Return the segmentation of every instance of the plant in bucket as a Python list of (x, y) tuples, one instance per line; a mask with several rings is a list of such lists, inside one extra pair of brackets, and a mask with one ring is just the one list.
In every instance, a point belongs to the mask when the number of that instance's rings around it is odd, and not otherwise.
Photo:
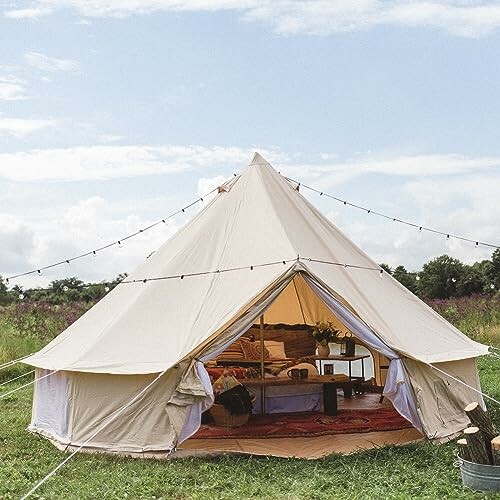
[(337, 340), (338, 336), (341, 331), (335, 328), (331, 322), (319, 322), (312, 328), (311, 333), (316, 341), (318, 349), (318, 356), (326, 357), (330, 355), (330, 348), (329, 343)]

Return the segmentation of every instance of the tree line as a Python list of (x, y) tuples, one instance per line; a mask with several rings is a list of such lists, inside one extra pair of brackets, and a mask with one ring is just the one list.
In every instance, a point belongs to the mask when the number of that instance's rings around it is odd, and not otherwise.
[(0, 275), (0, 305), (7, 305), (11, 303), (23, 301), (40, 302), (46, 302), (52, 304), (62, 304), (78, 302), (95, 303), (103, 297), (126, 277), (128, 274), (119, 274), (116, 278), (109, 282), (94, 283), (90, 282), (87, 283), (75, 277), (71, 277), (52, 281), (47, 288), (32, 288), (24, 289), (18, 285), (14, 285), (10, 290), (5, 282)]
[(446, 299), (452, 297), (461, 297), (476, 294), (492, 294), (500, 290), (500, 249), (496, 249), (493, 253), (491, 258), (470, 265), (462, 262), (445, 254), (435, 258), (424, 264), (421, 270), (417, 272), (409, 272), (401, 264), (393, 269), (386, 264), (381, 264), (382, 268), (417, 296), (428, 299)]
[[(492, 258), (468, 265), (445, 254), (435, 258), (424, 264), (421, 270), (416, 272), (409, 271), (402, 265), (392, 268), (386, 264), (380, 264), (383, 269), (413, 293), (422, 298), (429, 299), (444, 299), (452, 297), (469, 296), (475, 294), (492, 294), (500, 290), (500, 249), (493, 251)], [(34, 288), (26, 290), (16, 284), (10, 290), (0, 275), (0, 305), (5, 305), (22, 300), (43, 301), (54, 304), (60, 304), (74, 302), (82, 302), (93, 303), (99, 300), (126, 277), (126, 274), (120, 274), (113, 281), (104, 283), (86, 283), (76, 277), (72, 277), (53, 281), (44, 289)]]

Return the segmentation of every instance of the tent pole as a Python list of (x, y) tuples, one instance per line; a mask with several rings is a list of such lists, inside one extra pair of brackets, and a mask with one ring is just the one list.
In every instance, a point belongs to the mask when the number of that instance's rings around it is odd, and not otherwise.
[[(264, 317), (263, 313), (260, 317), (260, 375), (262, 381), (265, 377), (264, 364)], [(265, 414), (265, 388), (262, 383), (260, 392), (261, 400), (261, 415)]]

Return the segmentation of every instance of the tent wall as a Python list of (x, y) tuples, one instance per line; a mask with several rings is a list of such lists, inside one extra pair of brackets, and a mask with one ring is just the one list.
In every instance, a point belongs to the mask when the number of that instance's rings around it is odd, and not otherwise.
[(305, 281), (301, 274), (297, 274), (283, 291), (265, 312), (265, 320), (266, 324), (286, 324), (290, 325), (301, 324), (313, 325), (319, 322), (330, 322), (336, 328), (342, 331), (346, 330), (345, 326), (328, 308), (318, 297)]
[(36, 378), (46, 377), (35, 383), (33, 402), (32, 418), (29, 430), (35, 430), (45, 435), (48, 435), (59, 441), (65, 441), (70, 433), (70, 420), (69, 416), (70, 410), (70, 388), (69, 379), (66, 372), (58, 372), (48, 376), (51, 371), (36, 368), (35, 375)]
[[(466, 427), (470, 422), (462, 409), (472, 401), (478, 401), (483, 404), (482, 396), (462, 383), (455, 381), (426, 364), (406, 358), (403, 362), (413, 390), (417, 404), (417, 408), (423, 427), (426, 436), (431, 439), (442, 439), (452, 436)], [(480, 391), (480, 385), (475, 358), (435, 364), (440, 369), (476, 389)]]
[[(116, 375), (92, 374), (77, 372), (58, 372), (35, 384), (35, 395), (32, 420), (29, 429), (64, 445), (81, 446), (119, 410), (133, 400), (157, 375)], [(171, 420), (176, 420), (184, 423), (186, 415), (181, 406), (174, 405), (174, 410), (166, 411), (170, 401), (188, 370), (190, 363), (184, 363), (168, 371), (136, 401), (85, 445), (85, 448), (110, 452), (129, 452), (136, 453), (152, 451), (169, 451), (177, 440), (176, 430), (181, 431)], [(47, 405), (48, 398), (56, 404)]]

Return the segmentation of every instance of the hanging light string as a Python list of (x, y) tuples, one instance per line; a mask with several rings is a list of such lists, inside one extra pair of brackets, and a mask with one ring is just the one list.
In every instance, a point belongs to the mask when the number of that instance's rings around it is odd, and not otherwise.
[[(254, 271), (254, 269), (279, 265), (285, 265), (294, 262), (309, 262), (337, 266), (346, 269), (359, 269), (372, 271), (376, 271), (381, 275), (386, 272), (380, 267), (371, 267), (310, 258), (302, 257), (298, 254), (296, 258), (257, 264), (219, 269), (215, 270), (153, 277), (149, 278), (133, 279), (129, 280), (125, 279), (117, 283), (116, 286), (124, 284), (135, 284), (159, 281), (179, 279), (182, 280), (186, 278), (228, 273), (237, 271), (246, 270)], [(92, 283), (73, 286), (69, 287), (65, 285), (60, 290), (66, 292), (72, 290), (86, 289), (93, 287), (101, 287), (105, 286), (105, 291), (109, 292), (111, 283)], [(36, 288), (19, 294), (19, 299), (22, 300), (29, 297), (30, 293), (35, 292), (54, 291), (54, 288)], [(11, 366), (32, 355), (32, 353), (27, 355), (0, 365), (0, 370)]]
[(418, 229), (420, 231), (424, 231), (444, 236), (448, 239), (454, 239), (475, 244), (476, 247), (481, 246), (497, 249), (500, 248), (500, 246), (498, 245), (469, 238), (454, 234), (441, 231), (392, 216), (368, 208), (348, 201), (302, 183), (291, 178), (284, 176), (285, 179), (298, 185), (297, 188), (303, 187), (322, 196), (327, 197), (345, 205), (364, 211), (368, 214), (372, 214), (380, 217)]
[[(127, 235), (119, 239), (78, 255), (68, 258), (34, 269), (6, 277), (5, 280), (7, 284), (12, 280), (17, 278), (34, 274), (39, 274), (43, 271), (67, 264), (80, 259), (93, 255), (97, 255), (97, 253), (112, 247), (121, 246), (123, 242), (141, 234), (159, 225), (164, 224), (168, 220), (190, 208), (200, 202), (203, 202), (204, 198), (219, 190), (219, 186), (184, 207), (165, 217), (133, 233)], [(424, 231), (445, 236), (448, 239), (456, 239), (462, 241), (473, 243), (477, 246), (483, 246), (498, 249), (500, 246), (493, 244), (441, 231), (388, 215), (342, 199), (335, 196), (302, 183), (292, 178), (284, 176), (285, 179), (296, 184), (298, 189), (301, 186), (322, 196), (326, 196), (347, 206), (354, 207), (367, 213), (376, 215), (386, 219), (419, 229), (419, 231)]]
[[(227, 273), (244, 270), (255, 270), (253, 269), (280, 265), (284, 265), (294, 262), (310, 262), (331, 265), (345, 268), (346, 269), (360, 269), (364, 270), (375, 271), (381, 274), (385, 272), (381, 267), (373, 267), (337, 262), (297, 256), (296, 258), (243, 266), (196, 272), (190, 272), (182, 274), (177, 274), (144, 278), (130, 279), (125, 279), (115, 284), (110, 282), (92, 283), (70, 286), (65, 285), (61, 287), (61, 291), (67, 292), (73, 290), (85, 289), (95, 287), (105, 287), (105, 291), (109, 292), (112, 285), (118, 286), (124, 284), (145, 283), (149, 282), (179, 279), (182, 280), (186, 278)], [(19, 299), (30, 298), (27, 296), (31, 293), (50, 291), (54, 291), (54, 288), (36, 288), (19, 293)]]
[(137, 394), (127, 403), (116, 410), (106, 417), (108, 420), (106, 421), (93, 432), (89, 438), (88, 438), (80, 445), (67, 457), (49, 473), (32, 487), (20, 500), (24, 500), (29, 497), (41, 486), (60, 469), (70, 460), (95, 437), (122, 414), (128, 408), (134, 403), (146, 392), (165, 374), (167, 370), (165, 370), (160, 373)]
[(197, 204), (204, 201), (204, 198), (219, 190), (219, 186), (212, 190), (184, 207), (157, 221), (149, 225), (119, 239), (94, 249), (72, 257), (68, 258), (28, 271), (9, 276), (5, 280), (8, 285), (11, 280), (13, 280), (17, 278), (34, 274), (39, 274), (43, 271), (66, 264), (70, 264), (72, 262), (89, 256), (96, 255), (97, 253), (112, 247), (120, 247), (122, 243), (151, 229), (162, 224), (166, 224), (166, 221), (182, 213)]

